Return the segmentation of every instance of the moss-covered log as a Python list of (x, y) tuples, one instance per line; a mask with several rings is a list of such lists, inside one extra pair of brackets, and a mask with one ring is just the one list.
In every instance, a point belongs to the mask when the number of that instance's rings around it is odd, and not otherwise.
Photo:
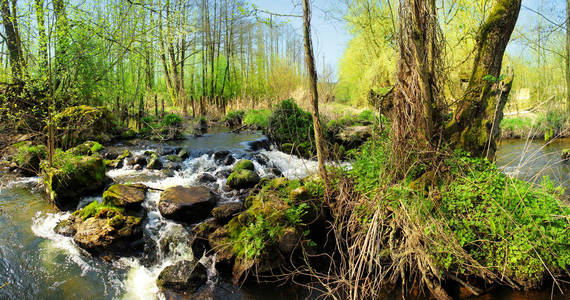
[(480, 29), (477, 38), (474, 65), (466, 92), (452, 119), (446, 127), (446, 134), (452, 145), (470, 152), (474, 155), (494, 159), (496, 148), (496, 140), (499, 135), (499, 125), (503, 116), (503, 109), (510, 91), (512, 80), (501, 83), (501, 70), (504, 53), (517, 20), (521, 5), (521, 0), (500, 0), (495, 3), (489, 16)]

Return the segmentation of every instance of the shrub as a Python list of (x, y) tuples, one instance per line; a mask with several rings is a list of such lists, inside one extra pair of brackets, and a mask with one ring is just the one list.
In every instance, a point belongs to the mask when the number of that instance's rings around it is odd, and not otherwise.
[(39, 164), (41, 160), (47, 158), (47, 151), (45, 145), (30, 145), (25, 143), (21, 143), (13, 146), (17, 147), (16, 148), (16, 153), (14, 156), (14, 161), (22, 168), (31, 168), (32, 170), (39, 171)]
[(242, 123), (243, 117), (244, 119), (245, 111), (243, 110), (235, 110), (237, 111), (232, 111), (228, 112), (224, 118), (221, 120), (229, 127), (233, 127), (240, 126)]
[(279, 146), (286, 143), (297, 145), (305, 144), (309, 145), (309, 153), (315, 153), (314, 132), (313, 128), (312, 115), (298, 107), (294, 100), (290, 99), (281, 102), (273, 111), (268, 120), (268, 126), (266, 130), (266, 135)]
[(177, 127), (182, 126), (183, 122), (183, 118), (175, 114), (168, 114), (162, 119), (161, 124), (162, 127)]

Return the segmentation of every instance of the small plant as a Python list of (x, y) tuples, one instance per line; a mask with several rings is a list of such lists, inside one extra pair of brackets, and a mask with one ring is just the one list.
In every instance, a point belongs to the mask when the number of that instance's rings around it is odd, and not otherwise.
[(268, 127), (269, 123), (268, 119), (271, 114), (271, 110), (249, 110), (245, 115), (243, 119), (243, 124), (246, 125), (254, 126), (259, 129), (263, 129)]
[[(121, 216), (124, 212), (123, 208), (116, 207), (111, 205), (99, 203), (97, 200), (95, 200), (82, 209), (73, 213), (82, 218), (82, 221), (92, 217), (102, 217), (113, 218), (117, 216)], [(120, 220), (115, 220), (112, 222), (116, 223)]]

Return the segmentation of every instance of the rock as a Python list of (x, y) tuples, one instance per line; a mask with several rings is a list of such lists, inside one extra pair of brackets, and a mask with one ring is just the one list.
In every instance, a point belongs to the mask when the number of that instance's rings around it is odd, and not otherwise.
[(561, 157), (563, 161), (570, 160), (570, 149), (566, 149), (562, 150), (562, 152)]
[(133, 161), (133, 165), (138, 165), (143, 166), (143, 167), (147, 165), (147, 160), (144, 156), (140, 155), (136, 156), (135, 156)]
[(235, 157), (234, 159), (233, 155), (228, 155), (228, 156), (221, 160), (220, 163), (221, 164), (227, 166), (232, 165), (235, 161)]
[(158, 287), (162, 290), (170, 290), (178, 292), (194, 293), (203, 285), (207, 282), (207, 270), (203, 265), (197, 262), (192, 263), (192, 262), (185, 260), (167, 267), (159, 274), (156, 282)]
[(71, 152), (75, 155), (93, 155), (98, 153), (104, 149), (102, 145), (97, 142), (91, 141), (87, 141), (71, 149)]
[(243, 204), (239, 202), (231, 202), (233, 203), (229, 203), (223, 204), (217, 207), (212, 210), (212, 214), (215, 220), (220, 224), (227, 224), (227, 222), (236, 215), (243, 210)]
[(202, 173), (197, 177), (197, 181), (201, 183), (208, 183), (215, 182), (217, 181), (215, 177), (208, 173)]
[(217, 162), (222, 160), (231, 154), (231, 152), (226, 150), (221, 150), (223, 151), (218, 151), (214, 153), (214, 158), (216, 161)]
[(128, 252), (133, 250), (133, 243), (142, 237), (142, 218), (133, 216), (116, 215), (110, 218), (90, 217), (83, 221), (76, 227), (77, 231), (74, 236), (74, 241), (77, 245), (91, 253), (97, 254), (118, 253)]
[(248, 143), (248, 145), (251, 151), (257, 151), (262, 149), (266, 150), (270, 150), (270, 143), (269, 139), (265, 138), (257, 140)]
[(86, 141), (109, 142), (113, 136), (119, 133), (116, 126), (116, 122), (113, 115), (109, 109), (105, 107), (93, 107), (84, 105), (68, 107), (59, 113), (54, 115), (54, 122), (58, 125), (56, 135), (62, 136), (63, 144), (70, 145), (74, 145)]
[(189, 223), (195, 223), (205, 219), (210, 215), (211, 211), (215, 206), (218, 198), (210, 191), (206, 188), (202, 187), (194, 187), (186, 188), (179, 186), (169, 188), (162, 192), (158, 206), (160, 213), (166, 218)]
[(300, 239), (300, 235), (295, 228), (287, 228), (285, 229), (284, 229), (282, 234), (280, 237), (278, 242), (279, 248), (283, 254), (288, 254), (292, 252), (299, 243)]
[(166, 155), (166, 160), (173, 162), (181, 162), (182, 160), (183, 159), (176, 155), (168, 155), (167, 157)]
[(114, 160), (118, 158), (119, 157), (119, 153), (116, 151), (110, 150), (112, 151), (108, 151), (103, 154), (103, 158), (109, 160)]
[[(182, 225), (178, 224), (173, 224), (164, 234), (159, 240), (159, 244), (161, 251), (164, 255), (177, 251), (187, 251), (191, 246), (193, 239), (188, 231)], [(178, 254), (183, 254), (182, 252)]]
[(54, 168), (48, 168), (43, 170), (43, 179), (46, 192), (51, 201), (55, 203), (58, 208), (63, 209), (75, 208), (78, 202), (81, 197), (88, 196), (100, 192), (104, 187), (106, 183), (111, 180), (105, 174), (106, 168), (101, 157), (96, 157), (86, 156), (73, 161), (74, 166), (71, 172), (62, 169)]
[(260, 164), (260, 165), (265, 166), (268, 164), (269, 159), (263, 154), (257, 154), (252, 158), (256, 161)]
[(167, 156), (174, 155), (178, 152), (176, 152), (176, 148), (170, 147), (165, 147), (163, 148), (158, 150), (158, 154), (161, 156)]
[(159, 170), (163, 169), (163, 165), (158, 156), (156, 153), (153, 153), (150, 157), (150, 158), (147, 165), (147, 169), (155, 170)]
[(183, 160), (188, 159), (190, 157), (190, 153), (186, 148), (182, 148), (178, 153), (178, 156)]
[(227, 180), (227, 184), (230, 188), (235, 189), (242, 189), (251, 188), (255, 186), (260, 180), (259, 176), (254, 172), (248, 169), (240, 169), (235, 171), (229, 176)]
[(170, 162), (165, 165), (165, 169), (171, 170), (174, 171), (180, 171), (182, 169), (182, 165), (180, 163), (176, 163)]
[(355, 147), (360, 145), (366, 141), (366, 140), (372, 136), (372, 126), (352, 126), (350, 127), (346, 127), (341, 129), (335, 136), (340, 143), (346, 146)]
[(173, 170), (169, 169), (164, 169), (160, 172), (166, 177), (173, 177), (175, 176), (175, 172)]
[(270, 171), (273, 174), (277, 177), (282, 177), (283, 175), (283, 174), (279, 168), (273, 167), (275, 168), (271, 168)]
[(254, 165), (250, 160), (244, 159), (239, 161), (234, 165), (233, 170), (234, 172), (240, 170), (244, 169), (246, 170), (255, 171), (255, 169)]
[(103, 194), (103, 204), (113, 205), (119, 207), (135, 208), (140, 206), (144, 201), (146, 197), (147, 186), (140, 184), (133, 185), (121, 184), (114, 184), (106, 190)]
[(217, 178), (224, 179), (226, 179), (232, 173), (231, 171), (226, 169), (223, 169), (218, 171), (213, 175)]
[(215, 219), (206, 220), (206, 221), (196, 226), (192, 230), (193, 235), (194, 233), (194, 238), (192, 242), (192, 248), (193, 254), (195, 259), (199, 259), (203, 256), (205, 252), (211, 250), (210, 244), (208, 240), (209, 235), (218, 229), (221, 225), (217, 223)]
[(139, 164), (136, 164), (134, 167), (135, 170), (139, 171), (143, 169), (143, 166)]
[(62, 235), (70, 237), (73, 237), (77, 231), (78, 220), (79, 221), (75, 215), (71, 215), (68, 219), (65, 219), (59, 222), (58, 223), (54, 229), (55, 232)]

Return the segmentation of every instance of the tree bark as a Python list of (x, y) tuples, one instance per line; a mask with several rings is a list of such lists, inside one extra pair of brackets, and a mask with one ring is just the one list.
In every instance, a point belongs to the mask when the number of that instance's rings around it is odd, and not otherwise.
[(2, 15), (2, 23), (4, 26), (6, 37), (6, 41), (9, 57), (10, 64), (12, 73), (12, 81), (17, 82), (22, 81), (23, 72), (24, 67), (24, 63), (22, 53), (22, 49), (17, 29), (17, 20), (15, 15), (13, 16), (10, 9), (10, 5), (8, 0), (0, 0), (0, 11)]
[(567, 0), (566, 3), (566, 75), (566, 109), (569, 114), (570, 114), (570, 0)]
[(393, 106), (391, 110), (392, 126), (391, 134), (393, 162), (397, 164), (394, 168), (405, 173), (414, 158), (408, 154), (427, 153), (433, 151), (437, 145), (439, 130), (441, 122), (440, 91), (442, 71), (440, 44), (442, 39), (437, 18), (435, 0), (401, 0), (399, 7), (400, 25), (399, 48), (400, 56), (398, 65), (397, 82), (392, 96)]
[(485, 157), (494, 160), (497, 147), (496, 141), (499, 135), (499, 125), (503, 116), (503, 110), (511, 85), (510, 81), (506, 83), (505, 87), (502, 91), (494, 78), (500, 79), (502, 63), (505, 50), (515, 26), (521, 6), (521, 0), (500, 0), (494, 5), (488, 18), (479, 30), (475, 52), (474, 65), (467, 89), (452, 119), (446, 127), (446, 135), (453, 146), (469, 152), (474, 156)]
[(319, 168), (319, 174), (325, 185), (327, 193), (329, 188), (325, 163), (326, 157), (326, 149), (319, 116), (317, 80), (317, 76), (311, 38), (311, 14), (309, 0), (303, 0), (303, 19), (304, 37), (305, 55), (308, 73), (312, 108), (313, 112), (314, 134), (317, 151), (317, 155)]

